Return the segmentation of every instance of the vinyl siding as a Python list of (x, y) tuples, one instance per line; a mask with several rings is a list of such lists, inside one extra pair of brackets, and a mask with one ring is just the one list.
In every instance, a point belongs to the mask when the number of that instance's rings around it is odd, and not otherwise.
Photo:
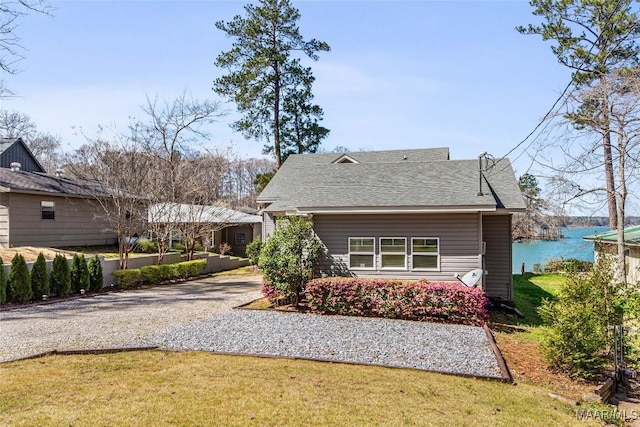
[[(471, 270), (480, 268), (480, 231), (478, 214), (385, 214), (355, 215), (325, 215), (317, 214), (313, 216), (314, 229), (323, 246), (323, 254), (320, 259), (319, 273), (323, 275), (345, 275), (363, 277), (387, 277), (405, 279), (427, 278), (436, 281), (454, 281), (454, 273), (463, 274)], [(440, 256), (440, 271), (411, 271), (411, 241), (412, 237), (439, 238)], [(375, 249), (377, 270), (348, 270), (348, 237), (372, 237), (376, 238)], [(380, 237), (403, 237), (407, 239), (407, 269), (380, 270)]]
[[(104, 214), (100, 208), (83, 199), (75, 199), (46, 195), (31, 195), (11, 193), (9, 206), (10, 246), (23, 246), (27, 245), (56, 247), (61, 246), (81, 246), (111, 244), (117, 241), (116, 234), (104, 218)], [(55, 220), (41, 220), (41, 201), (55, 201)]]
[(273, 213), (268, 213), (264, 212), (263, 215), (262, 238), (263, 241), (266, 241), (268, 237), (272, 234), (275, 229), (275, 218)]
[(483, 239), (486, 244), (485, 267), (487, 274), (484, 279), (485, 283), (485, 288), (488, 294), (493, 297), (499, 297), (509, 300), (513, 300), (512, 265), (511, 215), (484, 215), (482, 219), (483, 225)]
[(0, 248), (9, 248), (9, 203), (10, 193), (0, 193)]
[(21, 171), (32, 172), (44, 172), (33, 159), (29, 152), (25, 149), (23, 145), (17, 142), (12, 145), (0, 155), (0, 167), (9, 168), (11, 163), (16, 162), (21, 163)]

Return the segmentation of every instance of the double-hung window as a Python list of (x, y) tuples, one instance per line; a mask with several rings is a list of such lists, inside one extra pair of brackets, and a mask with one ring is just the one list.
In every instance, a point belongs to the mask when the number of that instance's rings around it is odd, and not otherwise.
[(384, 237), (380, 239), (381, 268), (386, 269), (406, 269), (406, 238), (390, 238)]
[(439, 238), (412, 238), (412, 269), (417, 270), (439, 270)]
[(364, 238), (358, 237), (356, 238), (349, 238), (349, 269), (375, 269), (375, 238)]

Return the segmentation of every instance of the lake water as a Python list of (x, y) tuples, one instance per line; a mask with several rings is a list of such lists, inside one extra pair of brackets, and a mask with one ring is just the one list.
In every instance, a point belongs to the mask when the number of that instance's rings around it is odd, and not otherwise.
[(557, 241), (544, 241), (540, 240), (526, 241), (512, 244), (513, 251), (512, 258), (512, 269), (514, 273), (520, 273), (522, 263), (525, 263), (525, 271), (532, 271), (534, 264), (539, 264), (542, 268), (546, 262), (552, 259), (562, 259), (575, 258), (580, 260), (593, 261), (593, 242), (583, 240), (582, 237), (609, 230), (609, 227), (576, 227), (562, 228), (561, 232), (565, 237)]

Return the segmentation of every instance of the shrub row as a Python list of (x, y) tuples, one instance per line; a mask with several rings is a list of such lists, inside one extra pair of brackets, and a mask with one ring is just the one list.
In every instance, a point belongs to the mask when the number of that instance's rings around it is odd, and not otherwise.
[(43, 295), (54, 296), (64, 296), (70, 293), (78, 293), (82, 290), (87, 291), (99, 291), (103, 287), (102, 268), (99, 258), (95, 256), (87, 262), (83, 255), (75, 254), (70, 268), (67, 260), (61, 253), (54, 258), (50, 275), (48, 271), (44, 255), (40, 253), (30, 272), (23, 256), (17, 253), (12, 260), (8, 280), (6, 282), (2, 260), (0, 257), (0, 303), (10, 302), (25, 303), (31, 300), (39, 300)]
[(392, 318), (397, 319), (441, 321), (478, 325), (483, 325), (487, 317), (487, 297), (481, 289), (466, 287), (458, 283), (430, 282), (425, 279), (418, 281), (404, 281), (389, 279), (328, 278), (314, 279), (305, 286), (304, 294), (312, 312), (318, 313)]
[(544, 266), (544, 271), (548, 273), (551, 272), (586, 272), (590, 271), (593, 267), (593, 262), (589, 261), (584, 261), (573, 258), (567, 259), (552, 259), (547, 262)]
[(178, 279), (185, 279), (199, 275), (201, 270), (206, 266), (206, 260), (195, 260), (191, 261), (187, 261), (174, 264), (145, 266), (138, 269), (117, 270), (111, 274), (117, 279), (117, 283), (120, 288), (129, 288), (141, 284), (150, 284), (154, 285)]

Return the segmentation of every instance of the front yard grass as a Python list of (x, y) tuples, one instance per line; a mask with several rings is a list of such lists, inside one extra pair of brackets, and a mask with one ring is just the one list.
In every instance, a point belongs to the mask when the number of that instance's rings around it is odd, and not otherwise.
[(546, 388), (522, 383), (517, 385), (437, 374), (422, 371), (295, 360), (219, 355), (205, 353), (151, 351), (84, 356), (57, 356), (0, 364), (0, 425), (249, 425), (384, 425), (471, 426), (482, 425), (505, 426), (586, 426), (600, 424), (576, 420), (574, 409), (548, 397)]

